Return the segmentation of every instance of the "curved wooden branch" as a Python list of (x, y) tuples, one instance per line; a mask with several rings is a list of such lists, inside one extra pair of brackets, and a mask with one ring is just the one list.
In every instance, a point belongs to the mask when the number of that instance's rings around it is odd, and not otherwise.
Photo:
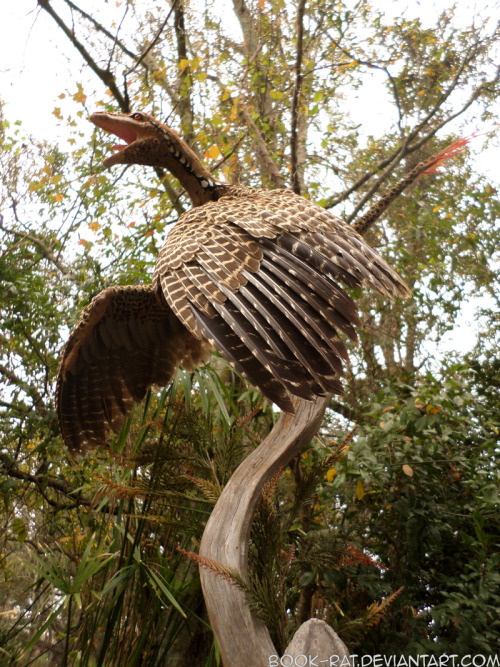
[[(230, 479), (216, 505), (207, 524), (200, 547), (200, 556), (212, 559), (228, 567), (237, 569), (242, 576), (246, 576), (248, 564), (248, 549), (251, 524), (255, 508), (265, 484), (275, 475), (278, 470), (286, 465), (314, 435), (320, 427), (329, 397), (322, 397), (311, 403), (298, 398), (295, 404), (296, 411), (294, 415), (282, 414), (271, 432), (253, 453), (245, 459)], [(211, 624), (217, 639), (223, 663), (227, 667), (242, 665), (249, 667), (262, 667), (269, 664), (269, 656), (277, 654), (267, 629), (261, 621), (251, 614), (243, 592), (223, 578), (202, 567), (200, 573), (203, 591)]]

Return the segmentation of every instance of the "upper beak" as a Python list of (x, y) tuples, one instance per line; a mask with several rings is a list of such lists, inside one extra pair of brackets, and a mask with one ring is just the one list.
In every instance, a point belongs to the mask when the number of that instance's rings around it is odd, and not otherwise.
[(102, 161), (104, 166), (111, 166), (123, 162), (120, 152), (126, 148), (132, 143), (137, 140), (138, 136), (137, 132), (133, 126), (133, 122), (127, 117), (111, 116), (104, 112), (97, 112), (90, 115), (90, 120), (98, 127), (109, 133), (116, 135), (126, 143), (122, 144), (115, 144), (112, 148), (116, 153), (106, 158)]

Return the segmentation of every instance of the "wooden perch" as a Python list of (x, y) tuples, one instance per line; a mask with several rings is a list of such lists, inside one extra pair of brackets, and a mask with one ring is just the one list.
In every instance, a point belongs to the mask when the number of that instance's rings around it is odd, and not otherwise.
[[(252, 454), (245, 459), (230, 479), (216, 505), (207, 524), (200, 547), (200, 556), (214, 560), (229, 568), (237, 569), (243, 577), (247, 576), (249, 539), (252, 518), (264, 486), (278, 471), (287, 464), (316, 433), (322, 421), (330, 397), (319, 397), (313, 403), (296, 398), (294, 415), (282, 413), (272, 431)], [(278, 654), (267, 629), (259, 619), (251, 614), (243, 592), (224, 578), (203, 567), (200, 567), (201, 582), (211, 624), (215, 633), (224, 666), (263, 667), (270, 664), (269, 657)]]

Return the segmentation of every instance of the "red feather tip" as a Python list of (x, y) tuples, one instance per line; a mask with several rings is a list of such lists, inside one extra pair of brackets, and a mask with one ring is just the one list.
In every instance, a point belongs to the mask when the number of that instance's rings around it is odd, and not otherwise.
[(426, 169), (421, 174), (432, 174), (436, 173), (438, 168), (443, 165), (444, 162), (454, 157), (463, 151), (465, 147), (475, 135), (471, 135), (470, 137), (462, 138), (453, 143), (436, 155), (431, 158)]
[(481, 131), (477, 131), (466, 137), (460, 139), (453, 143), (429, 160), (427, 167), (421, 174), (432, 174), (436, 173), (438, 168), (443, 165), (444, 162), (454, 157), (462, 152), (467, 144), (473, 139), (477, 138), (478, 136), (491, 134), (495, 132), (500, 124), (500, 123), (495, 123), (491, 129)]

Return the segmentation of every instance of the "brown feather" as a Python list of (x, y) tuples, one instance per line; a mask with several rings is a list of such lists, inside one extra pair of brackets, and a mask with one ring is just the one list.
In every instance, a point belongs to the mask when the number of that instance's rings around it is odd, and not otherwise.
[(142, 400), (149, 387), (168, 384), (179, 364), (190, 370), (206, 359), (210, 344), (237, 370), (283, 410), (293, 412), (292, 395), (310, 399), (325, 392), (341, 392), (342, 361), (348, 360), (347, 351), (337, 332), (357, 341), (355, 329), (360, 323), (354, 302), (338, 284), (338, 280), (350, 287), (368, 286), (385, 295), (407, 297), (410, 293), (403, 281), (358, 233), (318, 205), (287, 190), (262, 190), (218, 183), (176, 133), (146, 114), (114, 115), (101, 112), (90, 117), (96, 125), (121, 137), (128, 144), (106, 160), (105, 164), (147, 164), (166, 167), (183, 183), (195, 207), (182, 215), (169, 234), (156, 263), (152, 287), (118, 287), (105, 289), (84, 311), (61, 354), (56, 395), (57, 409), (63, 438), (72, 452), (105, 443), (111, 429), (118, 430), (135, 402)]

